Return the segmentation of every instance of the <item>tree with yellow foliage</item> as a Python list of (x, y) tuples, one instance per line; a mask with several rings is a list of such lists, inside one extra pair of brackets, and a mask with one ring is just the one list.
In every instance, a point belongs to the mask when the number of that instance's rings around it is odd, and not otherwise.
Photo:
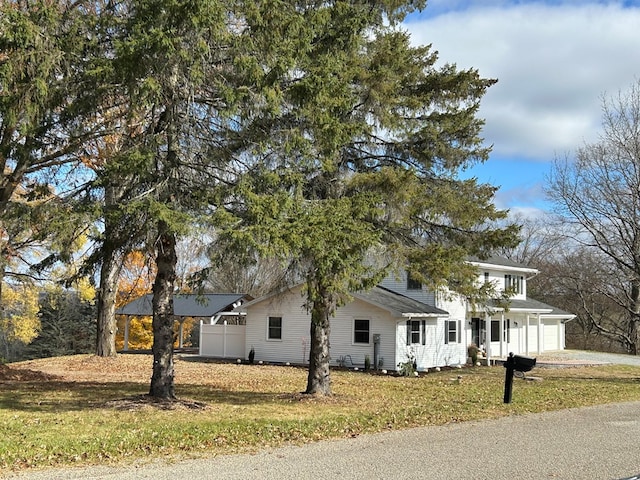
[(41, 326), (38, 314), (39, 310), (39, 295), (37, 289), (29, 284), (10, 285), (5, 283), (2, 289), (0, 302), (2, 306), (0, 313), (0, 345), (2, 353), (0, 357), (7, 361), (11, 361), (15, 358), (17, 351), (37, 337)]

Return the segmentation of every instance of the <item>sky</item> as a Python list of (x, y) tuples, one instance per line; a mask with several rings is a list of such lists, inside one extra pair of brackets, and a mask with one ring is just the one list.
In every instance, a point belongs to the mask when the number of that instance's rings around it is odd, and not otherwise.
[(487, 145), (494, 145), (488, 161), (469, 170), (463, 175), (477, 177), (479, 181), (500, 187), (495, 198), (496, 205), (518, 215), (535, 216), (552, 208), (545, 198), (544, 185), (555, 158), (571, 158), (579, 147), (599, 141), (602, 100), (623, 93), (640, 80), (640, 1), (516, 0), (428, 0), (426, 9), (407, 18), (404, 23), (415, 45), (429, 44), (439, 53), (439, 64), (450, 63), (461, 69), (476, 68), (483, 78), (496, 78), (498, 83), (489, 88), (482, 100), (479, 116), (486, 121), (482, 134)]

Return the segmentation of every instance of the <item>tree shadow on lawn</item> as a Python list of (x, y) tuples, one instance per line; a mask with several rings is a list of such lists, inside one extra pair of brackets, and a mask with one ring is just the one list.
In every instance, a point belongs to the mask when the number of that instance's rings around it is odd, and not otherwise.
[(244, 391), (239, 392), (216, 389), (206, 385), (176, 385), (178, 397), (172, 400), (157, 399), (141, 392), (148, 390), (148, 385), (132, 382), (76, 382), (49, 380), (47, 381), (0, 381), (0, 409), (33, 412), (58, 412), (81, 411), (93, 409), (133, 410), (145, 408), (153, 408), (161, 410), (185, 409), (190, 410), (205, 410), (214, 404), (246, 405), (271, 404), (275, 402), (284, 402), (282, 393), (267, 393)]

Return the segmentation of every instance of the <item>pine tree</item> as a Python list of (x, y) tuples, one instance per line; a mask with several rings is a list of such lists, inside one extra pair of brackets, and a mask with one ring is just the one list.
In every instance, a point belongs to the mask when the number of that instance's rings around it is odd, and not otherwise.
[(284, 13), (304, 34), (289, 70), (292, 80), (281, 83), (283, 113), (268, 124), (270, 138), (233, 195), (243, 200), (219, 215), (219, 221), (231, 225), (223, 235), (231, 249), (243, 249), (247, 245), (296, 264), (306, 283), (306, 302), (311, 315), (311, 349), (306, 393), (330, 395), (330, 318), (350, 297), (350, 292), (370, 288), (391, 271), (405, 267), (417, 281), (434, 288), (452, 284), (461, 292), (472, 292), (475, 273), (464, 261), (468, 255), (485, 255), (493, 248), (514, 243), (516, 228), (493, 228), (491, 223), (506, 216), (492, 205), (494, 187), (458, 179), (458, 170), (487, 159), (489, 151), (479, 135), (483, 122), (476, 117), (481, 96), (496, 81), (481, 78), (476, 70), (460, 71), (451, 65), (435, 67), (437, 56), (429, 47), (411, 47), (408, 34), (396, 24), (412, 5), (327, 2), (305, 8), (291, 2)]

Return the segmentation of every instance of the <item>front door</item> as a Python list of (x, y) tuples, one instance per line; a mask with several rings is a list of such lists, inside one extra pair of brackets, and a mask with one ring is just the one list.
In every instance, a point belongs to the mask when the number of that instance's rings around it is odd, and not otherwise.
[(484, 345), (486, 337), (486, 324), (484, 319), (478, 318), (472, 318), (472, 339), (473, 343), (480, 348), (484, 348)]

